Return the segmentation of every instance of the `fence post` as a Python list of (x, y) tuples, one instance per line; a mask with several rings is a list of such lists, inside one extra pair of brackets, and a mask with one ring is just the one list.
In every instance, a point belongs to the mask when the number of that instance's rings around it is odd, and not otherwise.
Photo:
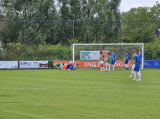
[(73, 44), (74, 42), (74, 19), (73, 21)]
[(50, 48), (49, 50), (49, 61), (50, 59)]
[(1, 46), (0, 48), (0, 62), (1, 60)]
[(25, 27), (24, 32), (24, 41), (25, 43), (24, 42), (25, 46), (25, 62), (26, 60), (26, 22), (28, 21), (24, 20), (24, 29)]
[[(120, 21), (120, 44), (121, 42), (121, 19)], [(121, 59), (121, 44), (120, 46), (120, 61)]]

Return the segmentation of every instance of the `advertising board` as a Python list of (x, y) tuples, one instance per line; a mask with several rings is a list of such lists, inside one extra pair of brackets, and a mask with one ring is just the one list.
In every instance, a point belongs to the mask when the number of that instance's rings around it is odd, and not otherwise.
[(156, 68), (160, 68), (160, 60), (144, 60), (144, 67), (151, 67)]
[[(90, 61), (92, 60), (87, 61), (89, 60), (83, 61), (77, 60), (79, 61), (75, 61), (74, 66), (76, 68), (100, 68), (101, 64), (100, 66), (101, 62), (99, 61)], [(125, 60), (116, 60), (115, 67), (118, 68), (125, 68), (124, 61)], [(57, 63), (68, 64), (71, 62), (69, 61), (53, 61), (53, 65)], [(104, 67), (106, 67), (106, 61), (104, 61)]]
[(81, 51), (80, 54), (80, 59), (83, 60), (95, 60), (99, 59), (99, 51)]
[(38, 69), (43, 68), (48, 68), (48, 61), (20, 61), (20, 68), (24, 69), (27, 68), (40, 68)]
[(18, 69), (18, 61), (0, 61), (0, 69)]
[[(100, 51), (81, 51), (80, 54), (80, 59), (83, 60), (99, 60), (100, 58)], [(108, 55), (108, 52), (110, 51), (103, 51), (101, 52), (105, 55), (105, 59)]]

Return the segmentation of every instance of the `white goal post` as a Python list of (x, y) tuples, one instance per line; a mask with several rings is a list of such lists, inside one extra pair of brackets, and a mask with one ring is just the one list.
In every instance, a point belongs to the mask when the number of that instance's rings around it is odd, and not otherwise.
[[(140, 49), (141, 49), (142, 57), (142, 67), (141, 67), (143, 70), (144, 60), (144, 43), (73, 43), (72, 49), (73, 57), (72, 56), (73, 60), (74, 63), (75, 59), (75, 50), (76, 48), (74, 47), (79, 46), (83, 46), (84, 47), (88, 45), (89, 46), (107, 46), (105, 47), (114, 46), (120, 46), (118, 47), (120, 52), (121, 52), (121, 47), (124, 46), (129, 46), (130, 49), (132, 45), (133, 47), (136, 46)], [(131, 49), (134, 50), (134, 49), (135, 48)], [(96, 48), (95, 50), (97, 50)], [(114, 50), (113, 48), (112, 50)], [(138, 55), (138, 52), (137, 53)]]

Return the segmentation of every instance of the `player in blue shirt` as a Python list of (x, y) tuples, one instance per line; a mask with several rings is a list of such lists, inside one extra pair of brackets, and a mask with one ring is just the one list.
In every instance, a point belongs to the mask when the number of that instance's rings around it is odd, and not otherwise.
[(140, 50), (139, 52), (138, 56), (139, 55), (141, 60), (140, 65), (141, 68), (142, 59), (142, 55)]
[(141, 81), (141, 73), (139, 69), (141, 59), (139, 55), (137, 55), (135, 50), (132, 51), (132, 52), (135, 57), (134, 61), (132, 62), (131, 63), (131, 64), (135, 63), (134, 73), (134, 77), (135, 77), (133, 80), (136, 80), (136, 71), (137, 72), (139, 79), (136, 81)]
[(114, 71), (115, 67), (116, 55), (113, 50), (112, 52), (112, 57), (111, 64), (113, 68)]
[(125, 52), (126, 56), (125, 57), (124, 62), (126, 69), (129, 69), (128, 64), (129, 58), (129, 56), (126, 50)]

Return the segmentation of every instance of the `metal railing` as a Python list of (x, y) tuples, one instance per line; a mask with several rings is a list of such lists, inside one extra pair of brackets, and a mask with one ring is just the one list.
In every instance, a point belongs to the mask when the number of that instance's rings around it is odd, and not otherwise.
[[(2, 48), (0, 51), (0, 60), (35, 60), (34, 54), (37, 58), (44, 57), (40, 59), (47, 60), (54, 59), (54, 60), (58, 59), (62, 60), (65, 59), (67, 60), (72, 57), (70, 56), (67, 57), (59, 56), (59, 58), (53, 57), (63, 51), (56, 52), (56, 51), (52, 49), (59, 46), (53, 46), (59, 43), (66, 46), (70, 47), (71, 44), (79, 42), (80, 43), (123, 43), (142, 43), (146, 40), (150, 41), (152, 38), (150, 36), (154, 34), (155, 36), (160, 34), (160, 32), (155, 34), (156, 27), (160, 24), (160, 21), (109, 21), (101, 20), (97, 21), (77, 20), (0, 20), (2, 26), (0, 30), (0, 41), (2, 41)], [(18, 45), (14, 47), (15, 43), (21, 43)], [(16, 58), (10, 57), (17, 54)], [(52, 44), (49, 46), (45, 47), (46, 44)], [(65, 50), (67, 49), (62, 49)]]

